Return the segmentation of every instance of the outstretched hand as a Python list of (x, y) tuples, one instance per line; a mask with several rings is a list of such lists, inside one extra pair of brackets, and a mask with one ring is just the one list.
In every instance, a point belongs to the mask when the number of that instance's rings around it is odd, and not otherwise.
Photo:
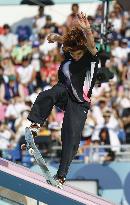
[(50, 43), (54, 43), (55, 41), (56, 36), (57, 38), (57, 34), (53, 33), (50, 33), (47, 38), (48, 42)]
[(56, 33), (50, 33), (47, 38), (48, 42), (51, 43), (58, 42), (56, 43), (61, 43), (61, 45), (63, 41), (62, 36)]
[(86, 14), (85, 15), (82, 11), (81, 13), (77, 14), (77, 19), (78, 23), (82, 29), (85, 29), (88, 28), (86, 29), (90, 28), (90, 25), (88, 20)]

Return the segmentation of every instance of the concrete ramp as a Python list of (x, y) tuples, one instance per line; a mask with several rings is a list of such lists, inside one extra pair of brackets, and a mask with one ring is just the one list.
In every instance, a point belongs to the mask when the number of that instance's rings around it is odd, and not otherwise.
[(13, 191), (21, 194), (34, 199), (40, 202), (42, 202), (49, 205), (55, 205), (59, 204), (64, 205), (84, 205), (82, 204), (91, 205), (114, 205), (114, 204), (103, 199), (102, 198), (89, 193), (85, 193), (78, 190), (68, 185), (64, 185), (64, 189), (62, 190), (47, 184), (43, 176), (35, 173), (31, 171), (31, 170), (27, 168), (14, 163), (1, 158), (0, 159), (0, 186)]

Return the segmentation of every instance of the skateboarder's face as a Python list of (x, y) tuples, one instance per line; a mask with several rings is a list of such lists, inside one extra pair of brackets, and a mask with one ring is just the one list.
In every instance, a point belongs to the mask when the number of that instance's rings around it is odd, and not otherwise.
[(84, 54), (84, 51), (82, 50), (78, 50), (76, 51), (70, 51), (70, 54), (75, 61), (77, 61), (81, 59)]

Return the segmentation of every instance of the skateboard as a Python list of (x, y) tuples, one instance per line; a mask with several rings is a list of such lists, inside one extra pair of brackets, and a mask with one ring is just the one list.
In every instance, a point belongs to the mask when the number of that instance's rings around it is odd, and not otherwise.
[(26, 145), (24, 144), (20, 147), (23, 149), (25, 149), (26, 147), (26, 149), (29, 153), (30, 155), (34, 156), (35, 160), (41, 169), (42, 171), (42, 173), (45, 178), (47, 182), (47, 183), (62, 189), (62, 188), (59, 183), (59, 182), (56, 181), (51, 174), (44, 159), (43, 158), (35, 143), (34, 139), (30, 130), (27, 126), (25, 129), (25, 137)]

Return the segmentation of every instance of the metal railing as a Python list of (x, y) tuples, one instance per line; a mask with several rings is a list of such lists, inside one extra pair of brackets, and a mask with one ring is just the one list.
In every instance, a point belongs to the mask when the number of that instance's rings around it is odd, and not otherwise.
[[(119, 151), (112, 151), (115, 153), (115, 157), (114, 161), (129, 161), (130, 163), (130, 145), (125, 144), (116, 146), (106, 145), (95, 145), (92, 144), (88, 145), (83, 153), (77, 153), (76, 158), (78, 157), (80, 159), (75, 159), (72, 161), (81, 161), (87, 163), (87, 162), (90, 163), (94, 161), (101, 163), (103, 162), (103, 157), (105, 157), (106, 156), (108, 152), (107, 149), (112, 150), (110, 151), (115, 150), (115, 149)], [(52, 149), (52, 153), (50, 155), (51, 158), (54, 158), (55, 156), (55, 151), (60, 150), (61, 150), (61, 146), (54, 146)], [(97, 160), (95, 159), (97, 156)]]
[[(76, 163), (80, 162), (91, 163), (96, 161), (100, 163), (102, 163), (104, 161), (104, 157), (107, 155), (108, 151), (107, 149), (111, 150), (116, 149), (119, 151), (113, 151), (115, 156), (114, 161), (130, 162), (130, 145), (126, 144), (121, 145), (117, 146), (105, 145), (97, 145), (89, 144), (84, 150), (84, 152), (78, 152), (76, 156), (73, 161), (78, 162)], [(59, 161), (59, 158), (57, 156), (57, 151), (61, 150), (63, 148), (60, 146), (53, 146), (52, 149), (52, 151), (46, 155), (44, 153), (44, 158), (46, 158), (50, 161), (55, 160)], [(7, 157), (9, 156), (6, 156), (5, 158), (7, 158), (10, 160), (12, 159)], [(43, 150), (39, 150), (41, 151), (42, 154), (43, 152)], [(3, 153), (6, 153), (3, 149)], [(82, 145), (80, 148), (82, 149)], [(9, 154), (5, 154), (7, 155)], [(25, 156), (25, 153), (24, 154)], [(4, 155), (3, 157), (4, 158)]]

